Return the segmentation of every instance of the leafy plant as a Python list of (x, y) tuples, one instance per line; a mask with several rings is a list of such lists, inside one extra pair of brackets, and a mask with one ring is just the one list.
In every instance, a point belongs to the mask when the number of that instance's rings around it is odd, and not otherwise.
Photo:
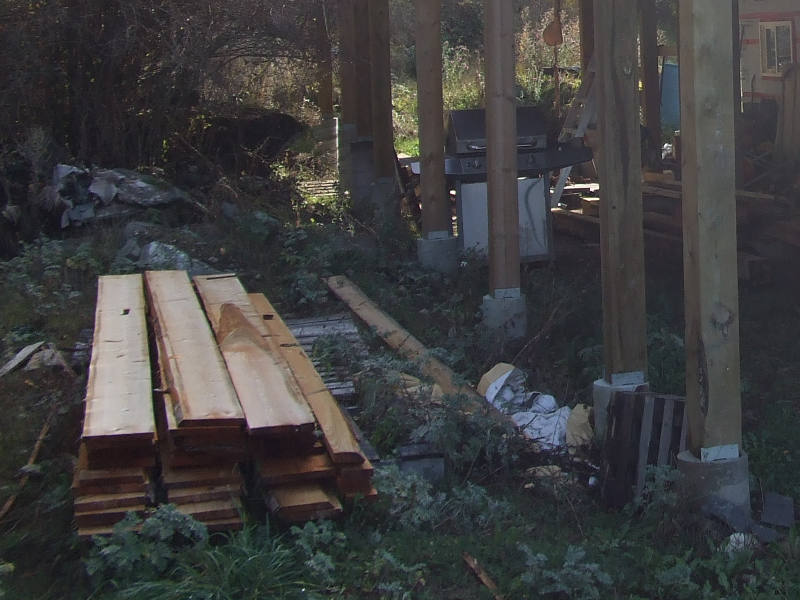
[(107, 537), (97, 536), (93, 538), (93, 548), (85, 563), (86, 572), (102, 587), (107, 586), (119, 588), (137, 579), (157, 578), (173, 568), (180, 555), (189, 550), (201, 547), (207, 543), (208, 535), (205, 526), (179, 511), (173, 505), (162, 505), (150, 516), (143, 520), (132, 512), (113, 527), (113, 535)]
[(331, 583), (334, 579), (335, 565), (332, 556), (323, 550), (331, 551), (344, 547), (347, 539), (343, 533), (335, 530), (333, 523), (329, 521), (321, 521), (317, 522), (309, 521), (302, 528), (295, 526), (291, 528), (291, 533), (295, 536), (294, 543), (301, 556), (305, 558), (305, 566), (324, 583)]
[(605, 591), (613, 584), (612, 578), (600, 568), (600, 564), (586, 561), (586, 552), (583, 548), (569, 545), (566, 550), (561, 567), (557, 569), (547, 569), (548, 557), (541, 553), (534, 553), (526, 544), (519, 544), (519, 549), (524, 553), (527, 571), (519, 577), (520, 582), (538, 594), (557, 594), (575, 600), (593, 600), (606, 597)]

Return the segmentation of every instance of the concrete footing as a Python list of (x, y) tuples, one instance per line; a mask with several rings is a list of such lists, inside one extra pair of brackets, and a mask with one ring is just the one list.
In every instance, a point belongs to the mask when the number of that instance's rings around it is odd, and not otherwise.
[(425, 269), (448, 274), (455, 272), (458, 266), (459, 250), (458, 238), (454, 237), (448, 231), (430, 232), (426, 237), (417, 239), (417, 253), (419, 262)]
[(370, 220), (374, 215), (374, 206), (372, 202), (372, 186), (374, 179), (373, 146), (371, 138), (363, 138), (352, 141), (350, 145), (351, 170), (350, 188), (354, 212), (363, 220)]
[(484, 296), (481, 307), (484, 323), (490, 330), (502, 333), (510, 339), (518, 339), (525, 336), (527, 329), (527, 312), (526, 297), (521, 293), (519, 287), (509, 290), (495, 290), (493, 294)]
[(686, 449), (677, 455), (678, 470), (682, 473), (681, 492), (689, 507), (721, 517), (730, 523), (742, 522), (744, 528), (751, 515), (748, 456), (742, 452), (738, 458), (725, 459), (703, 462)]
[(355, 125), (343, 123), (338, 120), (337, 141), (337, 156), (339, 183), (340, 194), (352, 195), (352, 172), (353, 170), (351, 144), (356, 132)]
[(602, 443), (605, 439), (608, 416), (608, 407), (611, 399), (614, 392), (621, 391), (626, 391), (633, 392), (645, 385), (644, 373), (640, 372), (632, 372), (634, 373), (616, 374), (612, 376), (613, 383), (611, 383), (604, 378), (595, 381), (593, 385), (593, 398), (595, 429), (596, 440)]
[(376, 223), (386, 226), (392, 227), (399, 223), (400, 215), (399, 201), (396, 180), (392, 177), (382, 177), (374, 180), (370, 187), (370, 203), (372, 207), (372, 211), (376, 218)]

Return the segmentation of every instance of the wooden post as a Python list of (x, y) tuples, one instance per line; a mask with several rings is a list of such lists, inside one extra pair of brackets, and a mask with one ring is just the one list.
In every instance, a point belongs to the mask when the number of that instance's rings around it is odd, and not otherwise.
[(686, 385), (689, 432), (688, 446), (696, 456), (700, 456), (700, 449), (741, 443), (740, 371), (736, 225), (734, 120), (731, 54), (732, 47), (731, 3), (717, 0), (680, 0), (680, 24), (682, 172), (685, 306), (687, 375)]
[(355, 41), (356, 37), (355, 26), (355, 15), (354, 0), (339, 0), (338, 7), (340, 58), (339, 70), (340, 74), (341, 100), (341, 118), (343, 124), (356, 125), (356, 119), (358, 99), (356, 91), (355, 56)]
[(327, 121), (333, 118), (333, 75), (331, 45), (328, 27), (325, 4), (326, 0), (317, 0), (317, 9), (315, 14), (318, 48), (318, 78), (319, 82), (318, 99), (318, 106), (320, 110), (322, 120)]
[(643, 106), (644, 124), (648, 131), (649, 138), (653, 149), (657, 150), (661, 148), (661, 119), (660, 108), (661, 100), (658, 64), (659, 59), (657, 33), (657, 22), (655, 10), (655, 0), (642, 0), (640, 6), (640, 42), (642, 73), (642, 80), (644, 91)]
[(362, 138), (371, 138), (373, 134), (372, 129), (372, 100), (371, 93), (372, 85), (371, 81), (370, 48), (369, 8), (370, 0), (352, 0), (354, 5), (354, 16), (355, 52), (354, 58), (355, 88), (358, 99), (356, 118), (356, 131), (358, 136)]
[(734, 106), (735, 114), (739, 114), (742, 109), (741, 84), (741, 44), (742, 46), (741, 31), (739, 0), (731, 0), (732, 12), (732, 22), (733, 62), (732, 69), (733, 73), (734, 95)]
[(637, 90), (637, 25), (636, 20), (637, 0), (595, 0), (595, 59), (597, 68), (598, 102), (601, 251), (605, 376), (606, 382), (615, 385), (615, 376), (626, 373), (646, 373), (646, 318), (641, 183), (639, 106)]
[(594, 7), (593, 0), (579, 0), (580, 41), (581, 55), (581, 66), (584, 71), (588, 66), (594, 53)]
[(395, 162), (393, 132), (391, 78), (389, 0), (369, 0), (370, 51), (371, 73), (372, 119), (374, 169), (376, 178), (394, 178)]
[(514, 90), (514, 26), (512, 0), (485, 0), (485, 40), (487, 163), (489, 287), (490, 295), (500, 290), (520, 288), (520, 266), (516, 131), (516, 112)]
[(423, 237), (435, 232), (450, 231), (448, 195), (446, 187), (444, 164), (444, 135), (443, 112), (441, 23), (441, 0), (415, 0), (417, 25), (416, 44), (417, 84), (418, 88), (418, 110), (421, 178), (422, 226)]

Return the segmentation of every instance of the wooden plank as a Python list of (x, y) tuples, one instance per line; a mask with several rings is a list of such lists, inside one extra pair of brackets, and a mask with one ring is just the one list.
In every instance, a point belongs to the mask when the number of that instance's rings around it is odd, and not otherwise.
[(266, 337), (268, 332), (256, 314), (239, 280), (235, 277), (204, 276), (195, 278), (195, 284), (205, 307), (245, 415), (248, 429), (251, 435), (283, 435), (296, 432), (311, 431), (315, 428), (314, 417), (302, 393), (277, 349), (271, 347)]
[(280, 458), (273, 458), (263, 459), (258, 462), (258, 472), (261, 482), (268, 486), (274, 486), (282, 484), (324, 479), (332, 479), (336, 474), (335, 466), (327, 454), (321, 454), (302, 457)]
[(688, 443), (690, 450), (699, 457), (701, 448), (741, 443), (741, 421), (739, 323), (737, 261), (734, 115), (732, 69), (731, 3), (702, 0), (680, 0), (680, 65), (683, 217), (686, 372), (687, 409), (689, 426)]
[(166, 489), (170, 491), (186, 488), (208, 486), (241, 485), (242, 477), (236, 464), (220, 467), (176, 469), (165, 467), (162, 471), (162, 480)]
[(595, 60), (597, 65), (599, 146), (594, 148), (600, 181), (600, 223), (605, 377), (612, 385), (616, 374), (647, 371), (644, 260), (644, 241), (641, 192), (641, 144), (637, 79), (637, 0), (595, 0)]
[(134, 440), (144, 445), (153, 444), (155, 440), (155, 423), (152, 401), (152, 389), (142, 277), (137, 275), (102, 276), (98, 280), (98, 287), (93, 346), (88, 378), (82, 439), (88, 445), (94, 447), (117, 442), (113, 440)]
[(341, 512), (342, 508), (341, 503), (337, 497), (327, 489), (318, 483), (301, 483), (274, 487), (268, 490), (266, 499), (268, 509), (277, 516), (283, 519), (291, 521), (306, 520), (323, 516), (332, 516)]
[(395, 159), (391, 78), (392, 73), (390, 55), (390, 29), (389, 0), (369, 0), (368, 6), (371, 80), (373, 152), (373, 161), (375, 177), (393, 179), (395, 174)]
[(670, 447), (673, 435), (673, 420), (674, 416), (675, 400), (665, 396), (663, 403), (662, 423), (660, 435), (658, 456), (657, 463), (659, 466), (668, 464)]
[(646, 476), (646, 467), (648, 463), (649, 451), (653, 429), (654, 400), (655, 394), (648, 393), (643, 396), (643, 410), (640, 433), (638, 455), (637, 478), (636, 488), (637, 494), (641, 494), (644, 488)]
[(78, 460), (76, 465), (73, 483), (73, 489), (80, 488), (86, 485), (109, 483), (117, 484), (130, 483), (145, 486), (147, 482), (146, 472), (140, 468), (132, 467), (123, 467), (107, 469), (90, 469), (88, 466), (88, 454), (85, 446), (82, 443), (79, 447)]
[(237, 498), (241, 496), (241, 485), (236, 485), (227, 484), (225, 485), (214, 485), (187, 487), (169, 490), (167, 496), (167, 501), (172, 504), (179, 505), (202, 502), (209, 502), (225, 500), (233, 498)]
[(233, 498), (225, 500), (217, 500), (205, 502), (191, 502), (183, 504), (177, 506), (178, 510), (183, 513), (191, 516), (195, 519), (200, 521), (235, 520), (240, 520), (241, 509), (241, 505), (238, 499)]
[(346, 463), (362, 463), (364, 457), (339, 407), (311, 363), (309, 359), (279, 315), (274, 309), (265, 296), (261, 294), (250, 294), (249, 298), (254, 308), (269, 331), (271, 342), (278, 345), (310, 407), (324, 435), (323, 441), (333, 462), (337, 464)]
[(648, 131), (652, 150), (657, 151), (660, 158), (661, 144), (661, 97), (659, 67), (657, 19), (655, 4), (655, 0), (643, 0), (640, 4), (640, 48), (642, 75), (644, 124)]
[(110, 526), (115, 524), (125, 518), (128, 512), (132, 512), (141, 517), (146, 514), (147, 509), (143, 503), (134, 506), (102, 510), (79, 512), (75, 512), (74, 519), (79, 528), (103, 526)]
[(184, 426), (244, 424), (244, 417), (232, 384), (203, 312), (199, 304), (185, 271), (149, 271), (144, 274), (151, 307), (159, 350), (164, 354), (166, 383), (175, 402), (175, 416), (178, 426)]
[(77, 496), (74, 501), (75, 512), (84, 512), (99, 511), (118, 508), (134, 507), (140, 505), (145, 504), (146, 500), (145, 494), (140, 492), (129, 492), (125, 493), (105, 493)]
[(445, 394), (462, 395), (485, 404), (485, 400), (471, 387), (459, 382), (454, 372), (442, 362), (430, 356), (426, 347), (392, 318), (384, 312), (361, 291), (358, 287), (345, 276), (335, 276), (327, 279), (328, 288), (355, 313), (358, 317), (390, 346), (408, 359), (421, 361), (421, 371), (436, 382)]

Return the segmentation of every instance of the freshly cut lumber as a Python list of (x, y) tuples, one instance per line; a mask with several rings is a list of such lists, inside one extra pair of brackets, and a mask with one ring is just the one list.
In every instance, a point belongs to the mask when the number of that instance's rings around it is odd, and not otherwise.
[(200, 486), (220, 486), (232, 484), (240, 485), (243, 481), (237, 465), (232, 465), (225, 467), (180, 469), (164, 468), (162, 472), (162, 480), (167, 491)]
[(241, 494), (241, 486), (237, 485), (226, 484), (226, 485), (199, 486), (174, 489), (167, 492), (167, 502), (178, 505), (183, 505), (188, 503), (207, 502), (223, 500), (228, 500), (232, 498), (238, 498)]
[[(237, 278), (195, 278), (199, 294), (203, 301), (246, 418), (248, 431), (253, 435), (283, 435), (313, 430), (315, 426), (314, 418), (306, 401), (279, 353), (273, 351), (265, 337), (268, 333), (255, 315), (252, 306), (243, 310), (239, 301), (242, 297), (248, 305), (247, 295)], [(220, 305), (216, 302), (222, 297), (230, 300)], [(218, 287), (223, 287), (226, 293), (221, 293)]]
[(124, 519), (128, 512), (133, 512), (139, 516), (144, 516), (146, 513), (146, 508), (143, 503), (134, 506), (101, 510), (78, 512), (74, 514), (75, 521), (79, 528), (102, 526), (111, 526)]
[(327, 279), (328, 288), (355, 313), (364, 323), (370, 327), (391, 347), (409, 359), (420, 361), (422, 372), (439, 384), (444, 394), (462, 395), (485, 404), (483, 400), (471, 386), (458, 383), (458, 379), (453, 371), (438, 359), (429, 356), (426, 347), (392, 318), (385, 313), (345, 276), (335, 276)]
[(154, 444), (156, 430), (152, 404), (152, 389), (142, 277), (138, 275), (103, 276), (99, 278), (92, 355), (89, 369), (82, 440), (91, 448), (116, 444), (118, 440), (137, 441), (143, 444)]
[(217, 500), (205, 502), (189, 502), (184, 504), (176, 505), (179, 511), (183, 513), (191, 516), (195, 519), (204, 522), (224, 519), (235, 520), (240, 520), (241, 509), (241, 505), (238, 499), (229, 499), (227, 500)]
[(368, 494), (372, 488), (372, 479), (374, 471), (372, 464), (367, 459), (363, 464), (353, 467), (344, 467), (339, 469), (336, 480), (338, 492), (346, 495), (350, 495), (359, 493)]
[(78, 461), (76, 465), (73, 483), (73, 489), (82, 489), (86, 486), (92, 485), (113, 484), (130, 484), (147, 486), (147, 475), (144, 469), (133, 467), (122, 467), (106, 469), (90, 469), (88, 466), (88, 453), (86, 448), (82, 443), (79, 448)]
[(378, 497), (378, 491), (372, 486), (368, 491), (359, 491), (355, 492), (343, 493), (344, 499), (349, 502), (357, 499), (367, 503), (371, 503), (377, 501)]
[(91, 495), (82, 495), (75, 498), (74, 505), (76, 512), (103, 511), (101, 510), (135, 507), (144, 504), (147, 499), (144, 493), (137, 492), (131, 493), (103, 493)]
[(268, 331), (249, 300), (246, 292), (238, 278), (232, 275), (196, 276), (194, 281), (219, 344), (245, 415), (249, 432), (254, 435), (282, 435), (313, 430), (315, 426), (314, 417), (278, 348), (271, 347)]
[[(87, 526), (78, 528), (78, 535), (81, 540), (86, 540), (97, 535), (110, 535), (114, 533), (113, 525), (104, 525), (100, 526)], [(141, 531), (141, 525), (137, 525), (131, 529), (137, 532)]]
[(317, 483), (301, 483), (299, 484), (291, 484), (270, 488), (267, 493), (267, 505), (270, 511), (280, 518), (290, 521), (307, 520), (324, 516), (333, 516), (341, 512), (342, 508), (341, 503), (335, 495), (323, 486)]
[(273, 486), (290, 483), (294, 483), (312, 480), (331, 479), (336, 476), (336, 469), (328, 454), (320, 454), (303, 457), (277, 458), (262, 459), (258, 464), (258, 473), (262, 483), (268, 486)]
[(174, 416), (179, 427), (194, 426), (244, 424), (244, 416), (233, 386), (204, 314), (185, 271), (147, 271), (145, 275), (146, 288), (150, 302), (159, 353), (163, 354), (165, 377), (161, 387), (168, 387), (174, 403)]
[(272, 343), (278, 345), (310, 407), (323, 434), (323, 441), (333, 462), (337, 464), (350, 463), (358, 464), (364, 461), (364, 456), (338, 404), (327, 388), (306, 354), (296, 340), (280, 316), (263, 294), (250, 294), (249, 298), (257, 313), (269, 331)]

